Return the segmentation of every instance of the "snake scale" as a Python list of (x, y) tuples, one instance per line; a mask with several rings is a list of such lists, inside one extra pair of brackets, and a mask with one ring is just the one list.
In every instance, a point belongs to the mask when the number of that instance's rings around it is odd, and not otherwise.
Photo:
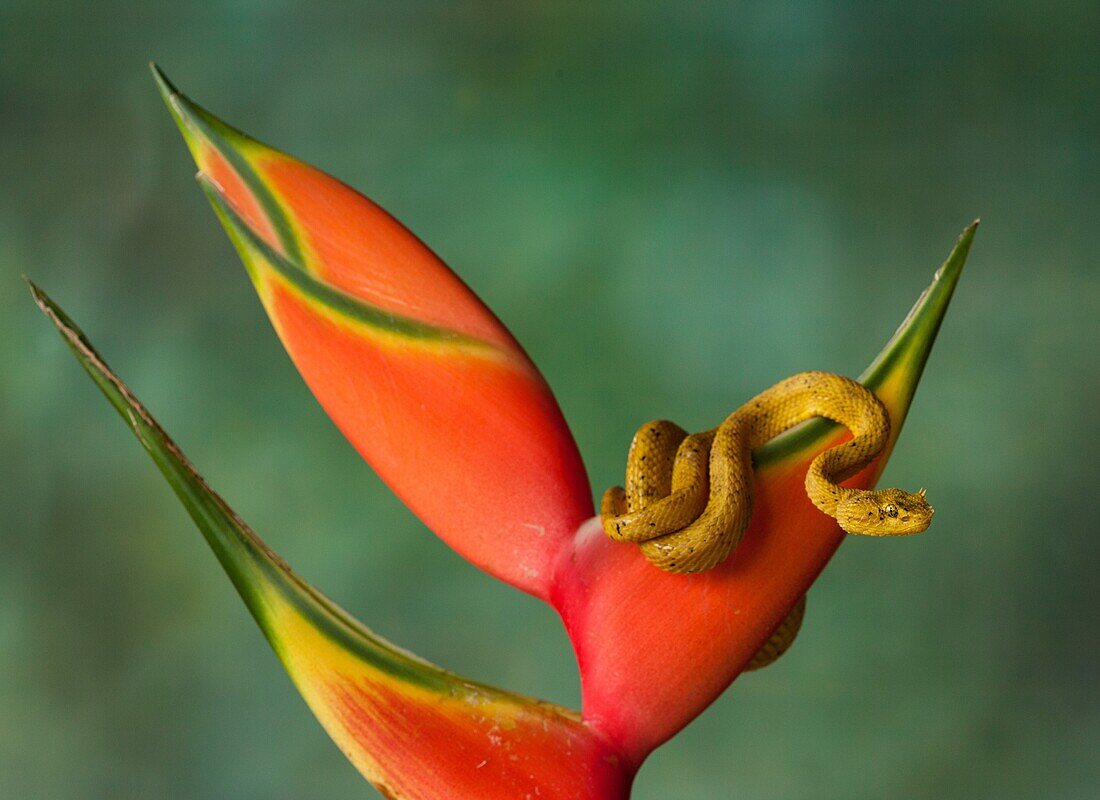
[(890, 432), (889, 414), (874, 394), (857, 382), (839, 375), (817, 371), (799, 373), (758, 394), (713, 429), (690, 435), (672, 422), (660, 420), (644, 424), (635, 435), (628, 454), (625, 487), (612, 487), (602, 496), (601, 515), (605, 533), (615, 541), (636, 543), (651, 562), (666, 571), (692, 573), (714, 568), (728, 557), (747, 529), (752, 509), (752, 451), (800, 422), (819, 416), (826, 417), (850, 429), (854, 438), (818, 454), (808, 469), (804, 486), (811, 501), (849, 533), (877, 536), (896, 536), (921, 532), (929, 526), (933, 512), (923, 495), (892, 488), (875, 491), (846, 488), (839, 484), (868, 465), (886, 447)]

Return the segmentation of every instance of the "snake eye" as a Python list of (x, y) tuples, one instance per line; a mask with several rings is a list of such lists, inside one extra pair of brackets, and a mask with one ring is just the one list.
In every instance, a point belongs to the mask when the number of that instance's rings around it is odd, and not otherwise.
[(892, 518), (896, 518), (899, 512), (897, 506), (892, 503), (889, 503), (883, 507), (883, 513), (887, 516)]

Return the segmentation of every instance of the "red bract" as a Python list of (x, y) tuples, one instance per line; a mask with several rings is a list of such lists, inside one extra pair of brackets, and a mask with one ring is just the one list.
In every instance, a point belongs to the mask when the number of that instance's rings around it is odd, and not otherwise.
[[(648, 754), (687, 724), (730, 684), (811, 585), (844, 536), (833, 520), (814, 509), (802, 488), (806, 468), (815, 455), (848, 435), (831, 423), (816, 419), (756, 451), (756, 499), (750, 528), (730, 560), (703, 575), (673, 575), (652, 567), (635, 547), (610, 542), (593, 516), (591, 491), (572, 436), (544, 379), (499, 320), (425, 245), (378, 206), (328, 175), (246, 137), (183, 97), (157, 72), (162, 91), (200, 169), (200, 182), (234, 242), (280, 337), (309, 386), (341, 430), (391, 487), (448, 544), (483, 570), (550, 603), (559, 613), (576, 650), (584, 695), (581, 714), (459, 678), (382, 641), (290, 572), (206, 485), (58, 307), (36, 289), (36, 297), (84, 365), (144, 444), (200, 527), (316, 716), (360, 771), (387, 796), (423, 800), (536, 797), (611, 800), (627, 797), (634, 773)], [(972, 241), (971, 225), (890, 342), (860, 379), (884, 401), (894, 423), (887, 451), (849, 485), (873, 486), (893, 446)]]

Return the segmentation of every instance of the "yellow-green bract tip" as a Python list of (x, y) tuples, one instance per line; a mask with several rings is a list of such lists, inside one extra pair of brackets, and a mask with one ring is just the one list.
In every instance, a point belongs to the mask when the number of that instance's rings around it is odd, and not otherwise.
[(149, 67), (163, 98), (167, 103), (173, 95), (178, 95), (179, 93), (175, 86), (154, 61), (149, 61)]
[(155, 62), (149, 62), (150, 69), (162, 98), (193, 156), (198, 158), (198, 140), (201, 136), (196, 129), (196, 116), (204, 113), (202, 109), (196, 106), (180, 92)]

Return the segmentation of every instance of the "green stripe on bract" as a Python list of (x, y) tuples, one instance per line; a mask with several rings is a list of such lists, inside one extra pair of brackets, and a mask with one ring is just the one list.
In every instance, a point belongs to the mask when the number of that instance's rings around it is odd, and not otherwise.
[(890, 374), (900, 369), (900, 362), (907, 360), (912, 362), (905, 368), (909, 379), (909, 396), (903, 400), (906, 408), (927, 362), (931, 350), (964, 267), (978, 224), (976, 220), (963, 231), (948, 257), (935, 274), (932, 282), (922, 294), (884, 350), (867, 369), (860, 380), (870, 388), (878, 388)]
[(398, 315), (367, 303), (317, 279), (294, 263), (274, 250), (249, 227), (214, 184), (205, 175), (199, 175), (199, 182), (240, 250), (243, 245), (245, 253), (259, 256), (279, 275), (305, 296), (344, 318), (385, 333), (432, 343), (444, 344), (502, 354), (500, 349), (488, 342), (447, 329)]
[[(895, 429), (900, 428), (920, 378), (966, 260), (978, 222), (974, 222), (963, 231), (952, 251), (886, 346), (858, 380), (873, 391), (880, 388), (892, 374), (904, 368), (907, 378), (907, 396), (901, 399), (901, 418), (892, 420)], [(753, 452), (756, 468), (819, 448), (839, 432), (841, 426), (829, 420), (818, 418), (802, 424)]]
[(240, 151), (237, 143), (279, 153), (219, 119), (181, 93), (155, 64), (150, 64), (151, 68), (165, 102), (179, 125), (193, 128), (227, 160), (251, 192), (266, 215), (288, 257), (296, 263), (305, 264), (301, 247), (292, 225), (274, 194)]
[(375, 669), (398, 679), (433, 691), (448, 692), (457, 683), (470, 683), (403, 651), (375, 635), (298, 576), (243, 522), (221, 497), (211, 489), (161, 427), (120, 379), (113, 373), (72, 320), (35, 285), (29, 282), (36, 303), (58, 330), (76, 357), (143, 445), (203, 535), (248, 608), (277, 652), (282, 646), (275, 620), (271, 618), (268, 599), (274, 591), (325, 636)]

